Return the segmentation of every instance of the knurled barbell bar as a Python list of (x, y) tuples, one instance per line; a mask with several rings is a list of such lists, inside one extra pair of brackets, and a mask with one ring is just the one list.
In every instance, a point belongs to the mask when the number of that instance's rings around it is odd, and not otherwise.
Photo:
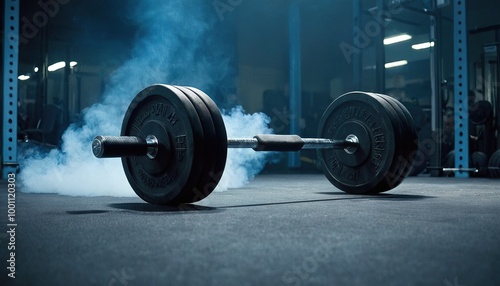
[(351, 92), (338, 97), (326, 110), (320, 121), (319, 138), (302, 138), (296, 135), (284, 135), (262, 134), (249, 138), (227, 138), (223, 119), (215, 103), (203, 92), (195, 88), (165, 85), (152, 85), (141, 91), (132, 101), (125, 115), (120, 136), (97, 136), (92, 143), (93, 154), (98, 158), (121, 157), (126, 176), (134, 191), (145, 201), (155, 204), (175, 204), (196, 202), (208, 196), (216, 187), (224, 170), (228, 148), (251, 148), (257, 151), (298, 151), (304, 149), (317, 149), (318, 157), (325, 175), (333, 185), (348, 193), (369, 194), (387, 191), (399, 185), (410, 172), (418, 145), (417, 133), (411, 116), (404, 106), (393, 98), (379, 94), (360, 92)]
[[(350, 133), (345, 140), (336, 140), (317, 138), (302, 138), (297, 135), (286, 135), (260, 134), (250, 138), (227, 138), (227, 148), (251, 148), (255, 151), (278, 151), (282, 152), (291, 151), (299, 151), (303, 149), (315, 149), (344, 148), (345, 152), (354, 153), (359, 143), (358, 137)], [(134, 136), (98, 136), (94, 139), (92, 147), (94, 155), (98, 158), (126, 157), (137, 156), (147, 156), (151, 159), (154, 159), (158, 153), (159, 143), (157, 139), (154, 135), (150, 134), (145, 139)]]

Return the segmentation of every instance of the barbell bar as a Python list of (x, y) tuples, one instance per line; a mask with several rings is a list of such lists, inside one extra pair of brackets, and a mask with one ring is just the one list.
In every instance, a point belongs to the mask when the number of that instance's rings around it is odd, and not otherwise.
[[(303, 149), (324, 149), (333, 148), (342, 149), (351, 154), (356, 151), (359, 141), (355, 135), (351, 134), (344, 140), (335, 140), (320, 138), (302, 138), (297, 135), (285, 135), (262, 134), (256, 135), (252, 138), (227, 138), (227, 148), (251, 148), (255, 151), (278, 151), (282, 152), (291, 151), (299, 151)], [(155, 158), (158, 152), (158, 148), (159, 144), (158, 140), (154, 135), (150, 134), (143, 138), (135, 136), (97, 136), (94, 140), (92, 146), (95, 157), (100, 158), (124, 157), (139, 156), (147, 156), (151, 159)]]
[(454, 167), (440, 167), (428, 166), (430, 167), (426, 167), (426, 169), (431, 170), (439, 170), (445, 172), (463, 172), (478, 173), (483, 170), (496, 170), (494, 171), (500, 170), (500, 167), (486, 167), (474, 168)]
[(302, 138), (297, 135), (258, 134), (251, 138), (227, 138), (223, 119), (215, 103), (201, 90), (191, 87), (156, 84), (148, 87), (138, 93), (129, 106), (124, 117), (120, 136), (96, 136), (92, 143), (92, 151), (97, 158), (121, 157), (126, 177), (137, 195), (147, 202), (154, 204), (176, 204), (196, 202), (206, 197), (215, 189), (223, 174), (228, 148), (251, 148), (256, 151), (298, 151), (304, 149), (316, 149), (319, 163), (327, 179), (335, 186), (345, 192), (357, 194), (373, 194), (387, 191), (398, 186), (411, 171), (418, 144), (416, 129), (411, 116), (407, 109), (396, 100), (385, 95), (357, 91), (341, 95), (329, 105), (320, 120), (317, 138)]

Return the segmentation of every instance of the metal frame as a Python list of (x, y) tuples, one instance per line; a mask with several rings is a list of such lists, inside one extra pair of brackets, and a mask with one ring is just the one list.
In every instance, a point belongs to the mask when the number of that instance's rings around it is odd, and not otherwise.
[[(468, 115), (468, 68), (467, 45), (467, 17), (466, 0), (454, 0), (454, 77), (454, 127), (455, 137), (454, 141), (455, 151), (455, 168), (469, 168), (469, 138)], [(457, 171), (454, 176), (465, 178), (470, 176), (468, 172)]]
[[(352, 63), (353, 61), (353, 86), (354, 90), (362, 90), (362, 78), (361, 80), (362, 72), (362, 57), (363, 49), (359, 49), (359, 53), (354, 53)], [(359, 33), (361, 24), (361, 5), (360, 0), (352, 0), (353, 6), (353, 26), (352, 35), (354, 42), (357, 34)]]
[[(429, 16), (431, 21), (430, 30), (430, 39), (435, 43), (433, 47), (430, 48), (430, 65), (431, 87), (432, 92), (431, 95), (431, 127), (432, 137), (435, 143), (434, 152), (431, 153), (429, 158), (430, 166), (442, 166), (442, 162), (443, 124), (443, 109), (442, 98), (443, 94), (441, 84), (443, 79), (442, 74), (442, 65), (441, 61), (442, 57), (442, 15), (435, 2), (434, 1), (433, 6), (434, 13)], [(442, 175), (442, 171), (429, 169), (431, 176), (436, 177)]]
[[(385, 33), (385, 29), (384, 25), (380, 25), (380, 31), (377, 35), (375, 39), (376, 66), (376, 81), (375, 85), (376, 87), (376, 91), (379, 93), (385, 94), (386, 88), (386, 82), (385, 63), (386, 59), (385, 54), (385, 47), (384, 43)], [(378, 11), (385, 11), (385, 5), (384, 0), (377, 0), (376, 3)]]
[[(301, 56), (300, 33), (300, 9), (299, 0), (294, 0), (290, 2), (289, 11), (289, 35), (290, 49), (289, 53), (290, 67), (290, 112), (291, 116), (290, 121), (290, 134), (300, 135), (300, 121), (302, 114), (301, 106), (302, 102), (301, 68)], [(300, 168), (300, 152), (293, 152), (289, 153), (288, 168)]]
[(5, 0), (4, 35), (4, 46), (3, 53), (4, 59), (3, 94), (3, 112), (2, 145), (2, 178), (6, 179), (10, 173), (16, 173), (17, 167), (17, 125), (18, 84), (18, 61), (19, 39), (19, 0)]

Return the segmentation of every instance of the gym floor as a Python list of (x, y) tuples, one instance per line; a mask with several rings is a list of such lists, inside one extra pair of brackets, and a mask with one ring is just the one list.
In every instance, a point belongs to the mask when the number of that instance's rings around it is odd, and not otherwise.
[(0, 249), (2, 265), (0, 285), (281, 285), (500, 285), (500, 189), (498, 180), (415, 177), (408, 178), (395, 190), (376, 196), (357, 196), (345, 194), (337, 190), (321, 175), (260, 175), (245, 188), (215, 193), (195, 205), (168, 208), (149, 205), (138, 198), (88, 197), (70, 197), (51, 194), (27, 194), (17, 189), (16, 204), (16, 284), (7, 276), (6, 267), (8, 235), (6, 231), (7, 223), (6, 184), (2, 183)]

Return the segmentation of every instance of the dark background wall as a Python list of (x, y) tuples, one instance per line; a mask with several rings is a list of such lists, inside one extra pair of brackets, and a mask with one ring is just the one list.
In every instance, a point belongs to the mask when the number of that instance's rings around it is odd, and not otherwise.
[[(132, 56), (134, 44), (144, 32), (133, 18), (137, 5), (136, 1), (61, 0), (56, 11), (52, 11), (43, 25), (36, 25), (37, 14), (45, 10), (37, 1), (21, 0), (21, 35), (19, 73), (31, 76), (29, 80), (19, 82), (20, 111), (26, 118), (27, 127), (33, 128), (43, 115), (43, 106), (49, 104), (64, 105), (66, 124), (77, 122), (83, 109), (99, 101), (114, 71)], [(273, 119), (275, 110), (286, 112), (289, 90), (289, 0), (263, 0), (219, 1), (197, 0), (192, 4), (203, 6), (205, 17), (219, 43), (225, 43), (224, 51), (233, 69), (222, 81), (208, 91), (224, 109), (236, 104), (241, 104), (248, 112), (265, 111)], [(301, 0), (300, 4), (303, 107), (303, 133), (314, 130), (318, 119), (328, 103), (338, 95), (358, 88), (369, 91), (375, 90), (377, 85), (374, 66), (376, 61), (375, 36), (370, 37), (368, 43), (362, 47), (362, 82), (360, 88), (353, 84), (353, 65), (343, 50), (342, 45), (356, 45), (353, 39), (353, 2), (349, 0)], [(423, 109), (430, 110), (430, 50), (416, 51), (410, 48), (412, 44), (431, 40), (429, 10), (432, 6), (429, 0), (418, 1), (398, 1), (404, 4), (404, 9), (384, 17), (383, 24), (386, 36), (407, 33), (414, 37), (409, 41), (385, 47), (386, 62), (407, 59), (407, 66), (386, 70), (385, 80), (386, 92), (400, 99), (415, 102)], [(443, 78), (453, 82), (452, 33), (452, 4), (438, 10), (443, 24), (441, 45), (442, 53)], [(475, 1), (469, 0), (469, 29), (498, 24), (497, 12), (500, 8), (500, 1)], [(470, 35), (469, 52), (471, 68), (480, 61), (483, 46), (496, 40), (495, 31)], [(360, 28), (364, 32), (369, 23), (377, 20), (373, 15), (377, 0), (361, 0)], [(78, 62), (77, 66), (43, 74), (33, 70), (59, 61)], [(475, 83), (476, 74), (471, 70), (471, 81)], [(207, 53), (215, 47), (207, 45)], [(385, 1), (388, 6), (395, 1)], [(148, 66), (144, 66), (144, 72), (148, 72)], [(181, 13), (190, 13), (184, 9)]]

